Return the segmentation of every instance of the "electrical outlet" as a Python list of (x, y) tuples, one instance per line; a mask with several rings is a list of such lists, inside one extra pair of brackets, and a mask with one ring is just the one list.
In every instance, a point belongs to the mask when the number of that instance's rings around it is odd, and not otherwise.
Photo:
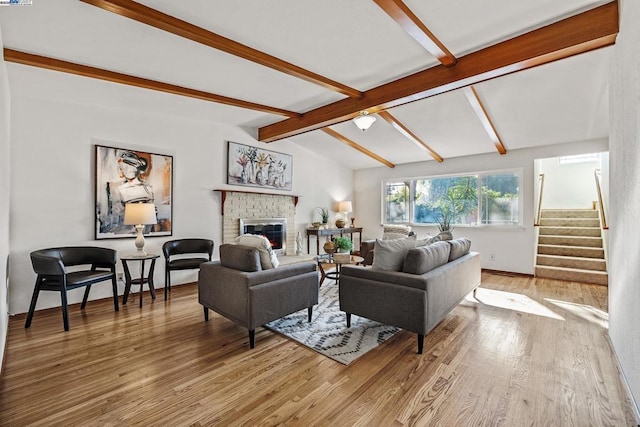
[(494, 262), (495, 260), (495, 254), (489, 254), (489, 261)]
[(119, 281), (123, 281), (123, 274), (124, 273), (120, 272), (118, 273), (117, 274), (117, 278)]

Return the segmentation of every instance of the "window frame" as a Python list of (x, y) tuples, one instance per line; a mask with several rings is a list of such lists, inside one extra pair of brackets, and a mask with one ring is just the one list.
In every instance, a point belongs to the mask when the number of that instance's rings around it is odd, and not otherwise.
[[(517, 223), (509, 224), (480, 224), (479, 221), (474, 224), (452, 224), (452, 226), (466, 228), (516, 229), (522, 229), (524, 222), (524, 199), (523, 195), (524, 167), (493, 170), (444, 174), (408, 177), (388, 178), (382, 180), (381, 185), (381, 215), (382, 223), (397, 224), (403, 224), (418, 227), (422, 226), (427, 227), (437, 227), (438, 223), (418, 223), (414, 221), (415, 204), (414, 199), (415, 189), (417, 180), (458, 177), (464, 177), (473, 176), (477, 178), (478, 186), (482, 177), (494, 175), (507, 174), (516, 174), (518, 178), (518, 219)], [(387, 185), (390, 183), (403, 182), (409, 186), (409, 200), (408, 215), (409, 221), (403, 222), (389, 222), (386, 213), (387, 209), (386, 194)], [(482, 197), (478, 193), (478, 221), (482, 211)]]

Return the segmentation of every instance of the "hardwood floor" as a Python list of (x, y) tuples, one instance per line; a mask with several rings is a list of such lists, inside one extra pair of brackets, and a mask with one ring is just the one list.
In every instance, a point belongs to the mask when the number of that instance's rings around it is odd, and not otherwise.
[(346, 367), (273, 332), (257, 329), (255, 349), (249, 350), (247, 331), (212, 312), (209, 322), (204, 322), (195, 284), (173, 287), (169, 303), (160, 296), (152, 303), (147, 293), (140, 309), (135, 298), (115, 313), (110, 299), (89, 302), (83, 314), (77, 305), (70, 307), (70, 332), (63, 332), (60, 309), (37, 311), (31, 329), (24, 330), (24, 314), (10, 319), (4, 372), (0, 381), (0, 425), (166, 425), (399, 425), (489, 426), (552, 425), (632, 426), (637, 424), (607, 340), (607, 287), (524, 277), (510, 277), (485, 271), (475, 300), (471, 295), (425, 338), (425, 354), (416, 354), (416, 335), (403, 331)]

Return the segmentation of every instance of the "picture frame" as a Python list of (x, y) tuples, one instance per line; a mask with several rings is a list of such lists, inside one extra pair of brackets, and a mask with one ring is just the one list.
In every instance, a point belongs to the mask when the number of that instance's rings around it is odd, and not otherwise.
[(261, 148), (228, 141), (227, 170), (227, 184), (256, 187), (266, 189), (283, 190), (292, 191), (293, 163), (293, 156)]
[(124, 208), (126, 203), (151, 202), (155, 205), (157, 221), (156, 225), (145, 225), (143, 234), (148, 237), (172, 235), (173, 165), (173, 156), (117, 147), (106, 146), (95, 144), (95, 239), (132, 238), (136, 236), (135, 225), (124, 225)]

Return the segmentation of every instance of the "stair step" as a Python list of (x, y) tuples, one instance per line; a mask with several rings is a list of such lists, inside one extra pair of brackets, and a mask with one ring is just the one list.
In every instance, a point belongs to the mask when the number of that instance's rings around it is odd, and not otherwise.
[(538, 244), (538, 254), (547, 255), (552, 255), (567, 256), (589, 258), (595, 258), (604, 259), (604, 249), (600, 248), (592, 247), (578, 246), (556, 245)]
[(570, 268), (547, 266), (537, 266), (535, 269), (535, 273), (536, 277), (577, 282), (597, 284), (608, 286), (608, 275), (606, 272), (592, 271)]
[(606, 271), (606, 262), (602, 259), (587, 258), (566, 256), (548, 255), (537, 255), (536, 262), (537, 266), (550, 266), (571, 268), (594, 271)]
[(600, 237), (571, 236), (546, 235), (539, 235), (539, 244), (550, 245), (557, 245), (574, 246), (589, 247), (602, 248), (602, 238)]
[(541, 212), (541, 218), (598, 218), (598, 210), (590, 209), (543, 209)]
[(540, 223), (541, 226), (552, 226), (575, 227), (600, 227), (600, 222), (598, 218), (592, 219), (594, 218), (541, 218)]
[(601, 237), (601, 231), (599, 227), (559, 227), (541, 226), (539, 230), (539, 235), (572, 236), (578, 236)]

